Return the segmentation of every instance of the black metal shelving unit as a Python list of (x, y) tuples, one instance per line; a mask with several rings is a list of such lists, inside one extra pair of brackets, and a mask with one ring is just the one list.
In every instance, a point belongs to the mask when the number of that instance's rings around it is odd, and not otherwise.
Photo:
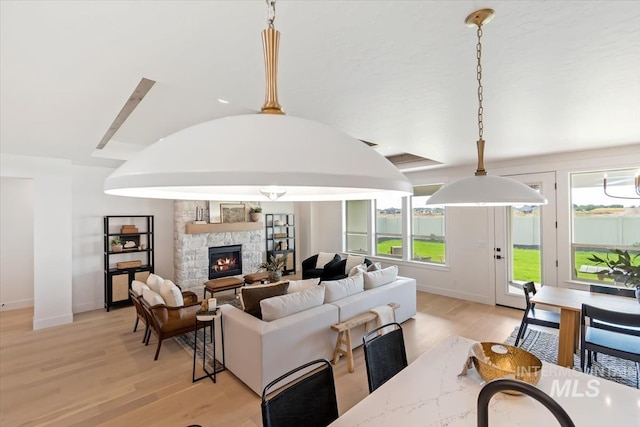
[(266, 242), (266, 254), (268, 260), (272, 256), (280, 256), (288, 253), (287, 264), (283, 273), (285, 275), (296, 274), (295, 224), (295, 214), (265, 214)]
[[(103, 217), (104, 243), (104, 306), (107, 311), (112, 307), (132, 305), (128, 292), (134, 279), (145, 282), (150, 273), (154, 273), (154, 215), (113, 215)], [(124, 249), (119, 252), (111, 252), (111, 242), (116, 236), (126, 241), (133, 241), (136, 246), (132, 249)], [(131, 260), (129, 254), (140, 254), (142, 258), (140, 266), (128, 268), (116, 268), (116, 262)], [(129, 224), (135, 225), (139, 231), (135, 233), (120, 233), (121, 226)], [(140, 249), (141, 245), (144, 245), (144, 249)]]

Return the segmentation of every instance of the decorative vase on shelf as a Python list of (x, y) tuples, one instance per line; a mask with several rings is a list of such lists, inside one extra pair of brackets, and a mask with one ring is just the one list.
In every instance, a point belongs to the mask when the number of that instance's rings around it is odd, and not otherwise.
[(262, 219), (262, 213), (258, 212), (254, 212), (250, 213), (250, 218), (252, 222), (260, 222)]
[(112, 245), (111, 247), (111, 251), (114, 252), (122, 252), (123, 250), (123, 245), (121, 244), (119, 245)]

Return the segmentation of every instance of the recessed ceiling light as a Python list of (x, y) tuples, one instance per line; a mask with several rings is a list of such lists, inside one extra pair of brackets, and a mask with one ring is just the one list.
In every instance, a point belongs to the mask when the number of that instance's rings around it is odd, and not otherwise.
[(217, 101), (224, 104), (228, 104), (230, 102), (222, 99), (217, 99)]

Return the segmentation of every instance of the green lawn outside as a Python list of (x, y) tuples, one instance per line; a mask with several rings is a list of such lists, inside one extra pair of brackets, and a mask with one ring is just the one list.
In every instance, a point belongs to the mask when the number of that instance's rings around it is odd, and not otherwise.
[[(540, 251), (536, 249), (524, 249), (516, 248), (513, 254), (514, 260), (513, 264), (514, 268), (514, 275), (513, 279), (517, 281), (533, 281), (537, 283), (541, 283), (540, 270)], [(414, 244), (414, 259), (419, 257), (424, 259), (430, 257), (433, 262), (445, 263), (445, 243), (435, 242), (416, 241)], [(596, 265), (587, 259), (594, 253), (587, 251), (575, 251), (575, 266), (576, 272), (583, 265)], [(378, 254), (390, 254), (390, 250), (391, 246), (402, 246), (402, 240), (389, 240), (378, 244)], [(577, 272), (578, 279), (591, 280), (597, 280), (596, 274), (583, 273)], [(612, 282), (613, 280), (604, 276), (604, 281)]]

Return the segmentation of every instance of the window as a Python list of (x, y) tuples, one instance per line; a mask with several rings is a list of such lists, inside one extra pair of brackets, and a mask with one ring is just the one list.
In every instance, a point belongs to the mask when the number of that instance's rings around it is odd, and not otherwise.
[(376, 255), (388, 256), (402, 258), (403, 248), (402, 229), (403, 225), (402, 221), (403, 217), (402, 212), (402, 197), (389, 197), (387, 198), (380, 198), (375, 200), (375, 219)]
[(429, 198), (441, 186), (418, 186), (414, 187), (414, 196), (411, 197), (411, 228), (412, 260), (425, 262), (444, 263), (446, 254), (445, 247), (445, 210), (443, 206), (427, 206), (426, 203)]
[(369, 201), (365, 200), (350, 200), (345, 203), (346, 216), (345, 248), (347, 252), (365, 254), (369, 254), (369, 247), (368, 243), (369, 239), (368, 235)]
[(439, 185), (414, 186), (414, 196), (406, 198), (396, 197), (379, 198), (375, 200), (345, 201), (344, 206), (344, 248), (346, 252), (424, 262), (445, 263), (446, 259), (445, 228), (445, 208), (440, 206), (427, 206), (426, 202), (431, 195), (441, 187)]
[(630, 169), (577, 173), (571, 175), (572, 231), (572, 258), (574, 269), (572, 276), (575, 279), (595, 281), (613, 282), (613, 276), (608, 275), (605, 266), (589, 260), (594, 255), (605, 259), (612, 249), (627, 250), (633, 256), (640, 253), (640, 196), (636, 192), (634, 185), (636, 170)]

